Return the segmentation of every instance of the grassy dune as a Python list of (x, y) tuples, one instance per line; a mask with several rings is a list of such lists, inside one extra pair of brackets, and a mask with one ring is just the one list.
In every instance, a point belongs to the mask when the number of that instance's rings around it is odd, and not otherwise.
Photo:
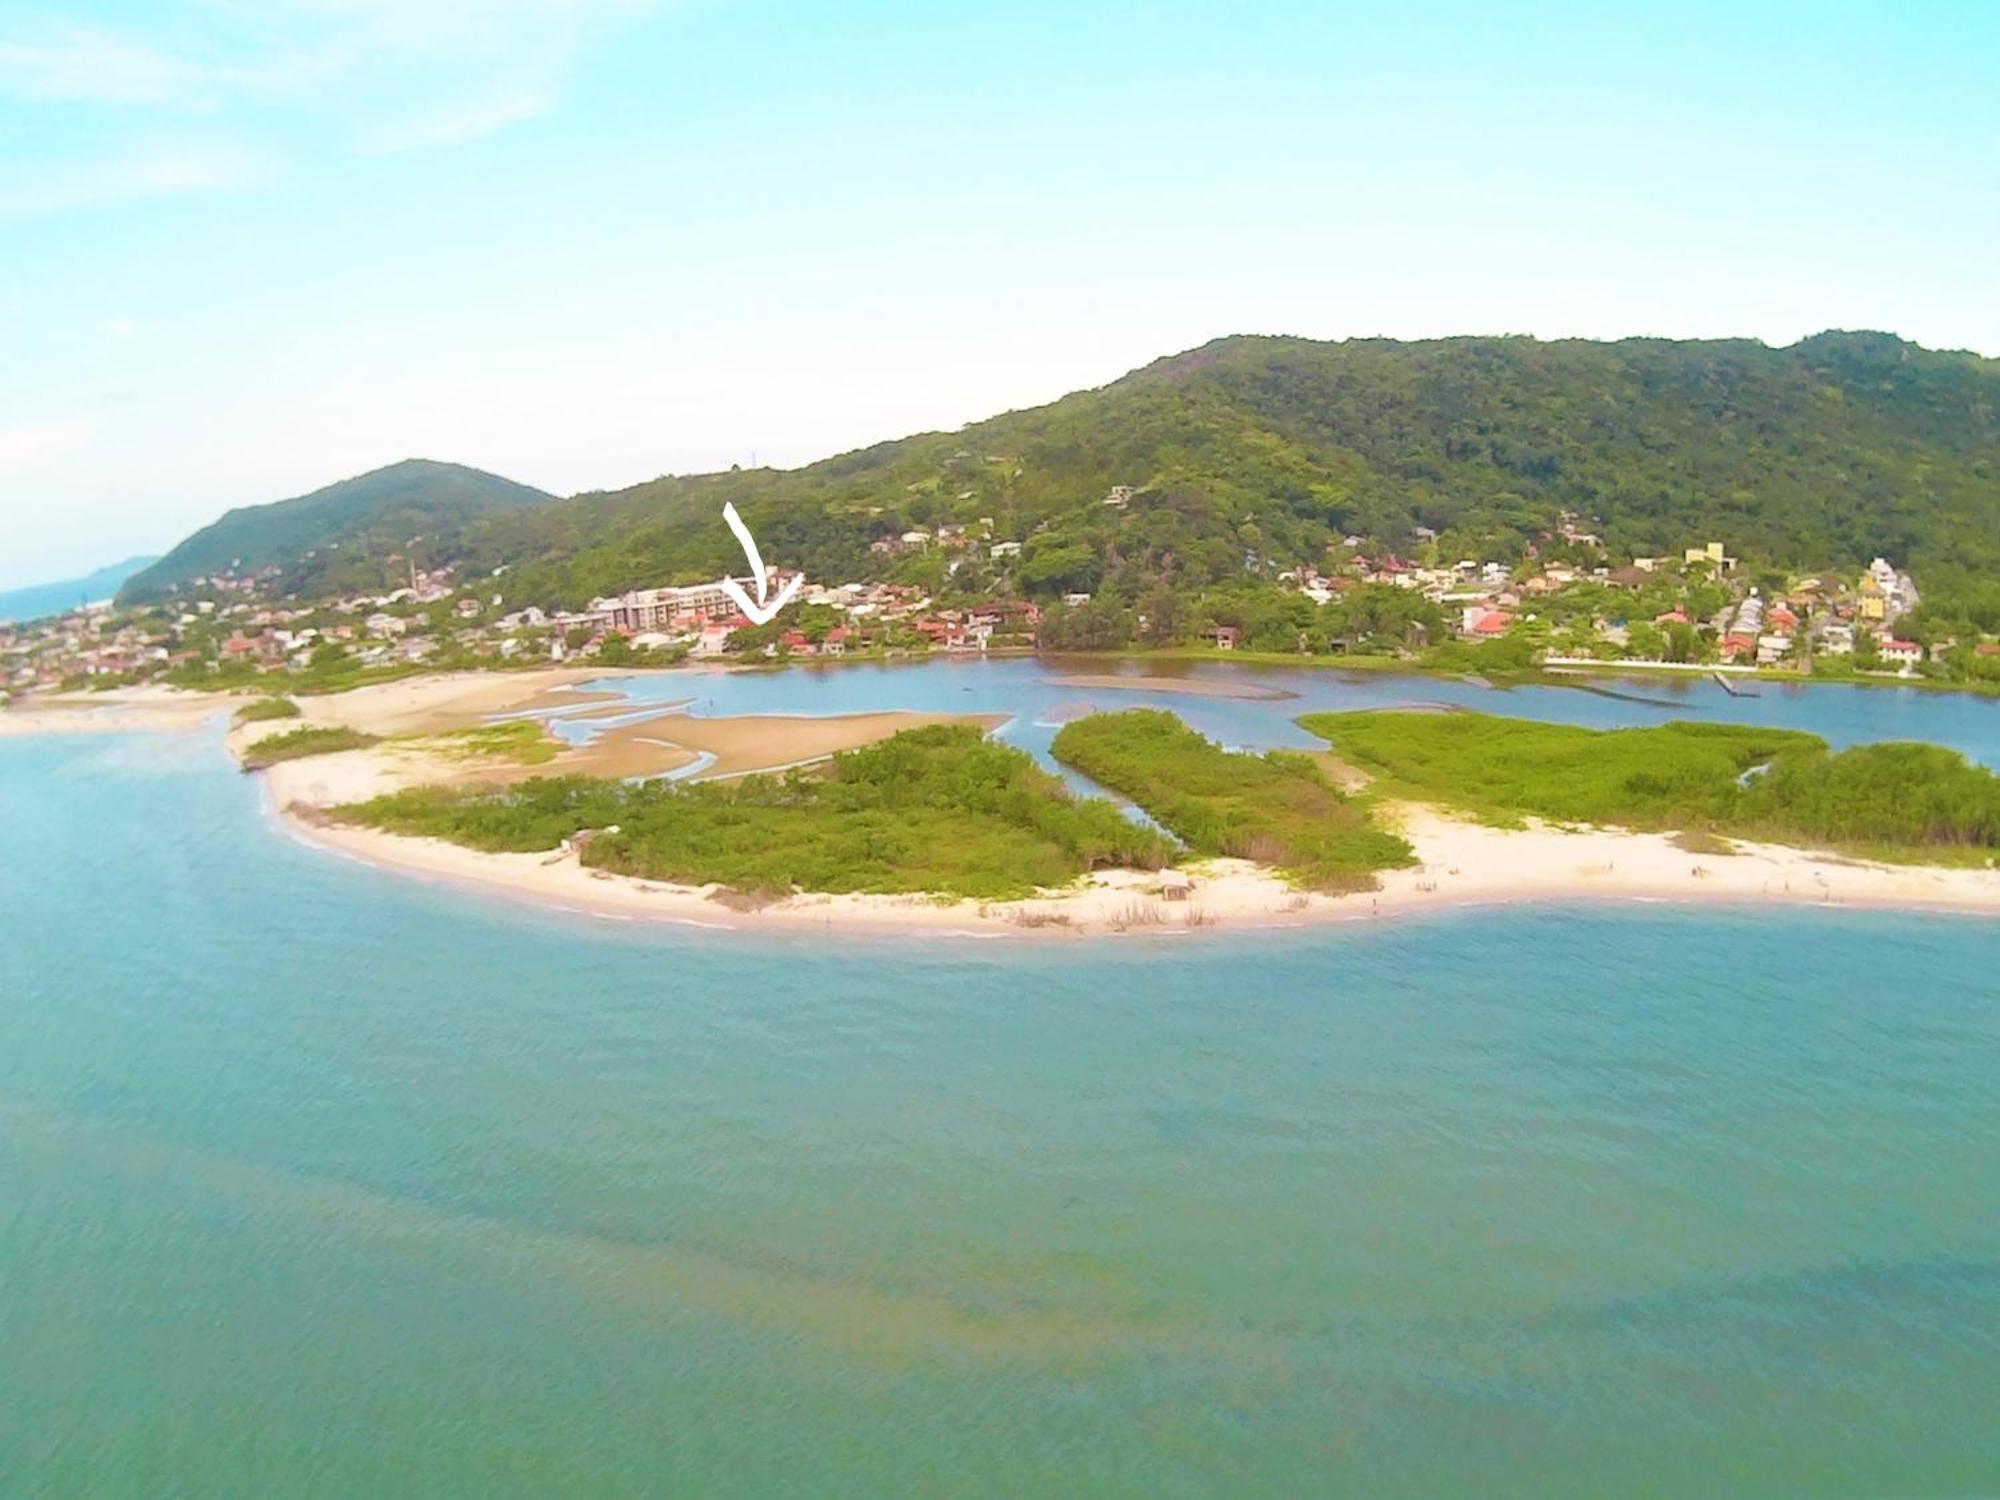
[(299, 717), (301, 711), (296, 703), (281, 697), (265, 697), (253, 701), (238, 709), (234, 717), (237, 724), (278, 720)]
[(241, 764), (245, 771), (260, 770), (284, 761), (369, 747), (379, 742), (377, 737), (343, 727), (315, 727), (307, 726), (259, 739), (243, 753)]

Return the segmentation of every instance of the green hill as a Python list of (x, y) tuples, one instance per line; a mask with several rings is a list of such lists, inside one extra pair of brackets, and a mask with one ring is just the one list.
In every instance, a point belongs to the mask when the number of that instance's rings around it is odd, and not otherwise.
[[(1012, 579), (1024, 592), (1137, 588), (1158, 577), (1196, 585), (1319, 558), (1331, 538), (1358, 532), (1397, 547), (1428, 526), (1452, 556), (1510, 556), (1568, 509), (1593, 519), (1614, 556), (1668, 552), (1715, 537), (1752, 562), (1849, 568), (1879, 553), (1922, 568), (1953, 564), (2000, 572), (2000, 361), (1923, 349), (1883, 333), (1825, 333), (1781, 349), (1750, 341), (1540, 341), (1529, 338), (1459, 338), (1420, 342), (1233, 337), (1160, 361), (1106, 386), (967, 427), (878, 445), (798, 469), (674, 477), (494, 517), (467, 535), (469, 562), (515, 565), (509, 596), (557, 602), (741, 566), (719, 511), (732, 500), (754, 529), (766, 558), (833, 579), (942, 568), (942, 559), (884, 559), (869, 543), (912, 527), (993, 517), (995, 538), (1025, 542)], [(1139, 491), (1125, 509), (1102, 503), (1114, 484)], [(979, 584), (984, 560), (959, 581)]]
[(159, 599), (192, 580), (229, 569), (241, 574), (274, 567), (283, 591), (312, 596), (383, 585), (404, 570), (413, 547), (418, 565), (430, 566), (458, 555), (469, 526), (498, 512), (526, 510), (551, 499), (542, 491), (462, 465), (411, 459), (334, 484), (301, 497), (233, 510), (180, 543), (165, 557), (127, 581), (118, 597), (122, 604)]

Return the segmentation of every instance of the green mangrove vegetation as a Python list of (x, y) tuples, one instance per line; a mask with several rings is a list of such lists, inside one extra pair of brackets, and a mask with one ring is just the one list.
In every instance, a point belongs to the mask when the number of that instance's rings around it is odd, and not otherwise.
[(295, 718), (302, 713), (297, 704), (284, 697), (263, 697), (255, 700), (238, 709), (233, 719), (239, 724)]
[(1836, 752), (1813, 734), (1750, 726), (1677, 722), (1646, 728), (1600, 730), (1466, 713), (1382, 712), (1306, 714), (1299, 724), (1330, 743), (1342, 758), (1380, 780), (1384, 791), (1461, 809), (1498, 823), (1517, 823), (1530, 816), (1556, 822), (1699, 832), (1796, 844), (1824, 845), (1911, 862), (1983, 862), (2000, 849), (2000, 777), (1944, 747), (1909, 743), (1867, 744)]
[(261, 770), (278, 763), (314, 756), (366, 748), (379, 742), (378, 737), (347, 728), (306, 726), (256, 740), (243, 754), (240, 764), (245, 771)]
[(1167, 842), (1100, 799), (1078, 799), (1021, 751), (986, 740), (975, 726), (942, 725), (906, 731), (873, 746), (841, 754), (824, 769), (712, 782), (628, 782), (586, 777), (541, 777), (504, 789), (420, 787), (334, 810), (333, 817), (399, 834), (435, 837), (488, 852), (540, 852), (589, 830), (580, 858), (589, 867), (642, 878), (781, 896), (795, 891), (927, 893), (986, 900), (1017, 899), (1067, 885), (1097, 866), (1159, 868), (1171, 852)]
[(1276, 866), (1301, 885), (1328, 892), (1369, 888), (1377, 870), (1410, 864), (1414, 855), (1406, 841), (1371, 824), (1364, 810), (1341, 795), (1310, 755), (1280, 751), (1259, 755), (1230, 753), (1185, 725), (1177, 716), (1156, 709), (1088, 716), (1063, 727), (1052, 744), (1055, 757), (1133, 801), (1198, 853), (1246, 858)]

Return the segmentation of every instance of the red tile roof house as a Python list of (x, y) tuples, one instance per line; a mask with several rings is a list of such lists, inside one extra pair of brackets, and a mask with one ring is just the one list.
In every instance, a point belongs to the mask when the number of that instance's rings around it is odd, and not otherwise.
[(1772, 608), (1767, 616), (1766, 623), (1768, 630), (1777, 633), (1794, 633), (1799, 623), (1799, 617), (1790, 608), (1780, 605)]
[(1891, 639), (1886, 639), (1881, 642), (1880, 653), (1884, 660), (1906, 665), (1913, 665), (1919, 662), (1922, 656), (1922, 648), (1918, 643)]
[(747, 617), (737, 614), (718, 620), (709, 620), (700, 627), (699, 648), (703, 654), (716, 654), (724, 649), (729, 636), (737, 630), (750, 628)]
[(1654, 620), (1654, 624), (1688, 624), (1688, 617), (1684, 610), (1676, 608), (1656, 616)]
[(928, 639), (932, 645), (942, 645), (948, 650), (974, 650), (979, 642), (969, 637), (966, 623), (956, 618), (944, 618), (926, 617), (915, 621), (913, 628)]
[(1753, 655), (1757, 645), (1752, 637), (1738, 632), (1732, 632), (1723, 636), (1719, 644), (1720, 653), (1724, 658), (1735, 660), (1747, 655)]

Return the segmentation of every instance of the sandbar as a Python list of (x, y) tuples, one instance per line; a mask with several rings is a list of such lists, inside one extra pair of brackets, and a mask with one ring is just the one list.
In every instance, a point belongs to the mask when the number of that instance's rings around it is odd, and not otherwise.
[(1150, 676), (1129, 676), (1114, 674), (1071, 674), (1040, 679), (1049, 686), (1262, 701), (1278, 701), (1298, 698), (1298, 694), (1288, 690), (1251, 683), (1192, 677)]

